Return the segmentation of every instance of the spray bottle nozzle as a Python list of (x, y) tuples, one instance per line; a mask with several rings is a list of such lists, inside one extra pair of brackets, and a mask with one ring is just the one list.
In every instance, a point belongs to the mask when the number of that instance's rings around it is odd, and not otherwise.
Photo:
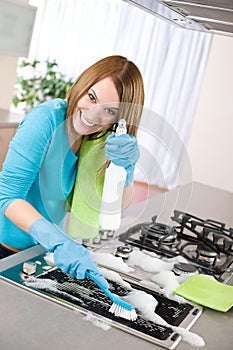
[(117, 126), (115, 135), (118, 136), (124, 134), (126, 134), (127, 133), (126, 122), (124, 119), (120, 119), (118, 122), (118, 126)]

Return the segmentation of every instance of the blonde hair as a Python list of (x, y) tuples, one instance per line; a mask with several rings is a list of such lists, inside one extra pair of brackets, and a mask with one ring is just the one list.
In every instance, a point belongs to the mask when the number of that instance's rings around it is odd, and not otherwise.
[(77, 79), (67, 92), (66, 101), (67, 99), (67, 118), (73, 115), (75, 109), (80, 98), (95, 84), (99, 81), (107, 77), (111, 77), (116, 88), (121, 103), (120, 108), (119, 119), (124, 118), (127, 124), (127, 132), (132, 135), (136, 136), (141, 116), (144, 103), (144, 86), (142, 76), (136, 65), (122, 56), (114, 55), (103, 58), (85, 70)]

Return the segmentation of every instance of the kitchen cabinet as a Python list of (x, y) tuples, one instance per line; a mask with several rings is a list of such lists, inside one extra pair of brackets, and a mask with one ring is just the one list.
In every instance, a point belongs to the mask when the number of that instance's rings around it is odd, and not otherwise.
[(15, 134), (16, 130), (16, 127), (3, 127), (5, 128), (0, 128), (0, 172), (2, 169), (2, 165), (6, 156), (8, 150), (9, 144), (11, 140)]
[(11, 55), (21, 57), (26, 57), (28, 56), (34, 24), (37, 10), (36, 7), (14, 1), (14, 2), (7, 0), (0, 0), (0, 21), (1, 25), (0, 36), (0, 53), (7, 55)]
[(6, 156), (8, 150), (9, 144), (11, 140), (15, 134), (18, 126), (23, 117), (23, 115), (19, 113), (14, 112), (10, 110), (2, 109), (0, 107), (0, 172), (2, 169), (2, 163), (3, 163)]

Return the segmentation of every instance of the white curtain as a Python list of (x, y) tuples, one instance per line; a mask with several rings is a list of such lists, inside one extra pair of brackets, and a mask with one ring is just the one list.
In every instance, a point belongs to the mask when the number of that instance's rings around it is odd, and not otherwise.
[(191, 167), (186, 151), (186, 145), (191, 131), (194, 114), (205, 66), (207, 59), (212, 37), (209, 33), (185, 29), (181, 28), (120, 0), (40, 0), (30, 53), (30, 58), (36, 58), (40, 60), (51, 59), (56, 59), (60, 69), (68, 77), (75, 78), (88, 66), (103, 57), (114, 54), (120, 54), (135, 62), (141, 71), (144, 79), (146, 96), (145, 107), (138, 137), (141, 152), (141, 156), (135, 172), (135, 180), (167, 188), (173, 188), (184, 182), (191, 181)]

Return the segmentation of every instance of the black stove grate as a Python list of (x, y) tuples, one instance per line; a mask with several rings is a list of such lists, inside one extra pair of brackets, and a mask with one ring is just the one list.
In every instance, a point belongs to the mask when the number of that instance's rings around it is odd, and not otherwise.
[[(153, 338), (151, 339), (167, 340), (173, 333), (172, 329), (161, 325), (159, 325), (147, 320), (137, 312), (138, 316), (136, 321), (129, 321), (115, 316), (108, 311), (112, 303), (110, 299), (99, 288), (91, 279), (87, 278), (84, 280), (78, 280), (69, 275), (65, 274), (59, 269), (56, 268), (36, 277), (39, 279), (48, 279), (56, 282), (56, 289), (52, 288), (42, 289), (47, 294), (52, 295), (67, 302), (99, 315), (103, 316), (108, 319), (116, 322), (138, 332), (143, 336), (144, 334)], [(188, 303), (179, 303), (169, 299), (153, 290), (149, 290), (146, 288), (130, 282), (130, 285), (135, 289), (144, 291), (154, 296), (158, 303), (156, 309), (156, 313), (166, 320), (170, 324), (174, 326), (179, 326), (182, 322), (189, 314), (195, 316), (200, 310)], [(129, 290), (114, 282), (108, 281), (110, 285), (110, 290), (120, 297), (128, 294)]]
[(218, 281), (223, 282), (227, 280), (233, 264), (233, 228), (226, 228), (225, 224), (214, 220), (208, 219), (204, 220), (187, 213), (176, 210), (174, 210), (174, 215), (170, 218), (177, 224), (173, 226), (165, 225), (157, 222), (157, 216), (153, 216), (151, 222), (140, 223), (130, 228), (119, 236), (119, 241), (123, 242), (127, 245), (136, 247), (142, 250), (147, 250), (155, 253), (162, 257), (170, 258), (181, 255), (198, 268), (200, 273), (208, 274), (214, 276)]
[[(233, 257), (233, 228), (226, 228), (226, 225), (224, 223), (209, 219), (204, 220), (195, 216), (191, 214), (182, 212), (174, 209), (174, 216), (170, 218), (179, 224), (177, 228), (180, 237), (196, 241), (200, 241), (204, 244), (209, 248), (218, 253), (223, 253)], [(188, 229), (185, 231), (183, 230)]]

